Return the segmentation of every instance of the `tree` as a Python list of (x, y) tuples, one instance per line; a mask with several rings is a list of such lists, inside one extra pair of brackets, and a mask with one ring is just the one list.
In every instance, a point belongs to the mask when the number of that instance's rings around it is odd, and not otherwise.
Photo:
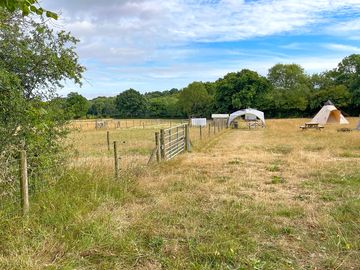
[(294, 116), (301, 115), (308, 107), (310, 92), (310, 87), (311, 85), (309, 77), (305, 74), (303, 69), (300, 65), (294, 64), (277, 64), (269, 69), (267, 77), (274, 89), (266, 95), (266, 101), (267, 107), (266, 109), (277, 113), (277, 116), (285, 116), (290, 115)]
[(242, 108), (253, 107), (261, 109), (261, 100), (264, 94), (270, 90), (271, 86), (267, 80), (267, 79), (261, 76), (257, 73), (248, 69), (244, 69), (239, 72), (233, 73), (229, 73), (223, 77), (225, 78), (219, 79), (216, 83), (216, 88), (215, 101), (216, 107), (219, 112), (232, 112)]
[(23, 16), (26, 16), (30, 14), (36, 14), (40, 16), (44, 14), (49, 18), (58, 19), (58, 15), (56, 13), (46, 10), (45, 10), (41, 7), (39, 5), (38, 1), (34, 0), (0, 0), (0, 7), (3, 8), (7, 9), (7, 11), (12, 12), (16, 12), (17, 10), (21, 10)]
[(43, 22), (36, 22), (30, 18), (23, 18), (17, 14), (10, 14), (6, 12), (0, 12), (0, 21), (2, 26), (0, 29), (0, 66), (13, 73), (19, 78), (26, 98), (29, 99), (39, 96), (42, 98), (49, 98), (55, 93), (57, 89), (62, 87), (63, 82), (67, 79), (73, 80), (77, 84), (81, 85), (82, 74), (85, 68), (78, 63), (78, 57), (75, 51), (75, 47), (78, 40), (69, 33), (62, 31), (56, 33)]
[(93, 115), (97, 117), (109, 117), (113, 116), (117, 114), (117, 111), (115, 105), (115, 98), (113, 97), (98, 97), (90, 101), (90, 106), (88, 110), (88, 114)]
[(121, 117), (144, 117), (147, 109), (147, 100), (137, 91), (133, 89), (129, 89), (125, 91), (116, 96), (115, 104), (117, 109), (118, 110)]
[(183, 89), (182, 90), (179, 96), (179, 106), (183, 113), (185, 113), (188, 117), (193, 116), (208, 116), (210, 112), (209, 110), (212, 102), (211, 98), (206, 90), (205, 85), (201, 82), (193, 82)]
[(63, 145), (60, 141), (67, 132), (66, 124), (61, 107), (57, 106), (57, 102), (46, 102), (46, 100), (56, 97), (56, 91), (62, 84), (65, 79), (70, 79), (79, 85), (84, 67), (78, 63), (78, 58), (75, 52), (76, 39), (66, 32), (55, 33), (45, 22), (37, 22), (28, 17), (24, 18), (18, 13), (11, 14), (0, 8), (0, 91), (1, 95), (0, 126), (1, 132), (7, 132), (6, 140), (0, 140), (0, 155), (15, 155), (19, 149), (26, 149), (29, 156), (37, 156), (29, 161), (31, 168), (38, 169), (56, 164), (61, 156)]
[(347, 57), (346, 57), (339, 63), (337, 68), (332, 71), (332, 75), (337, 85), (345, 85), (351, 94), (351, 103), (350, 101), (351, 110), (357, 115), (360, 111), (360, 54), (353, 54)]
[(89, 104), (87, 99), (81, 95), (75, 92), (70, 92), (67, 96), (65, 104), (66, 110), (70, 116), (72, 118), (77, 119), (85, 117), (89, 107)]

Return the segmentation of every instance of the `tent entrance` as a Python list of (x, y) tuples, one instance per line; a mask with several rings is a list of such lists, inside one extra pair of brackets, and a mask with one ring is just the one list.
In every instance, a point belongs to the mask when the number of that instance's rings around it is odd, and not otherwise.
[(328, 118), (327, 122), (330, 123), (339, 123), (340, 121), (340, 115), (341, 115), (340, 111), (336, 110), (332, 111), (331, 111), (328, 117)]

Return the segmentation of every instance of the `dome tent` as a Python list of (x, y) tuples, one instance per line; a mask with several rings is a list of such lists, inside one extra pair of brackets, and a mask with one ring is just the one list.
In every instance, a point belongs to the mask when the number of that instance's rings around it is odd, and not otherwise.
[(261, 111), (255, 109), (247, 108), (249, 109), (245, 109), (234, 112), (231, 114), (230, 115), (228, 121), (228, 126), (237, 118), (241, 116), (245, 115), (245, 119), (250, 120), (254, 120), (258, 118), (262, 123), (265, 127), (265, 122), (264, 113)]
[(329, 99), (311, 121), (311, 123), (316, 123), (324, 125), (325, 124), (335, 123), (342, 124), (350, 124), (342, 114), (340, 110), (339, 111)]

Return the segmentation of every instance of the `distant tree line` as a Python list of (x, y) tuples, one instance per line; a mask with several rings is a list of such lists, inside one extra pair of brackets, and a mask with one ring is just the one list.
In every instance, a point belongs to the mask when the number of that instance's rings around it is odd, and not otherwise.
[(164, 91), (149, 92), (142, 94), (133, 89), (126, 90), (115, 97), (98, 97), (88, 101), (78, 93), (70, 93), (63, 101), (65, 109), (72, 118), (83, 118), (87, 117), (94, 118), (101, 117), (138, 118), (142, 117), (161, 118), (208, 117), (213, 113), (230, 113), (237, 110), (250, 107), (264, 111), (268, 117), (299, 117), (312, 115), (329, 99), (347, 115), (359, 116), (360, 108), (360, 54), (353, 54), (343, 59), (336, 68), (321, 73), (309, 75), (305, 73), (303, 68), (297, 64), (277, 64), (270, 68), (266, 77), (260, 75), (256, 72), (248, 69), (229, 73), (214, 82), (193, 82), (181, 90), (175, 89)]

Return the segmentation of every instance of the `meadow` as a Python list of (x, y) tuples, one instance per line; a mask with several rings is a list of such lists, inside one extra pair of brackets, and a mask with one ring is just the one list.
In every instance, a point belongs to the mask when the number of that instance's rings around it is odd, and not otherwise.
[[(80, 127), (69, 136), (72, 147), (71, 166), (54, 185), (31, 198), (32, 207), (28, 219), (16, 215), (9, 219), (0, 221), (0, 269), (360, 269), (360, 132), (337, 132), (338, 125), (329, 125), (322, 131), (312, 130), (302, 131), (298, 128), (307, 119), (268, 119), (266, 129), (227, 129), (208, 136), (207, 129), (201, 141), (198, 128), (191, 128), (192, 151), (164, 163), (146, 165), (154, 144), (154, 132), (169, 124), (165, 122), (110, 130), (111, 141), (116, 140), (122, 142), (120, 149), (123, 169), (119, 180), (113, 178), (113, 153), (107, 149), (106, 130)], [(355, 127), (358, 119), (350, 118), (350, 127)]]

